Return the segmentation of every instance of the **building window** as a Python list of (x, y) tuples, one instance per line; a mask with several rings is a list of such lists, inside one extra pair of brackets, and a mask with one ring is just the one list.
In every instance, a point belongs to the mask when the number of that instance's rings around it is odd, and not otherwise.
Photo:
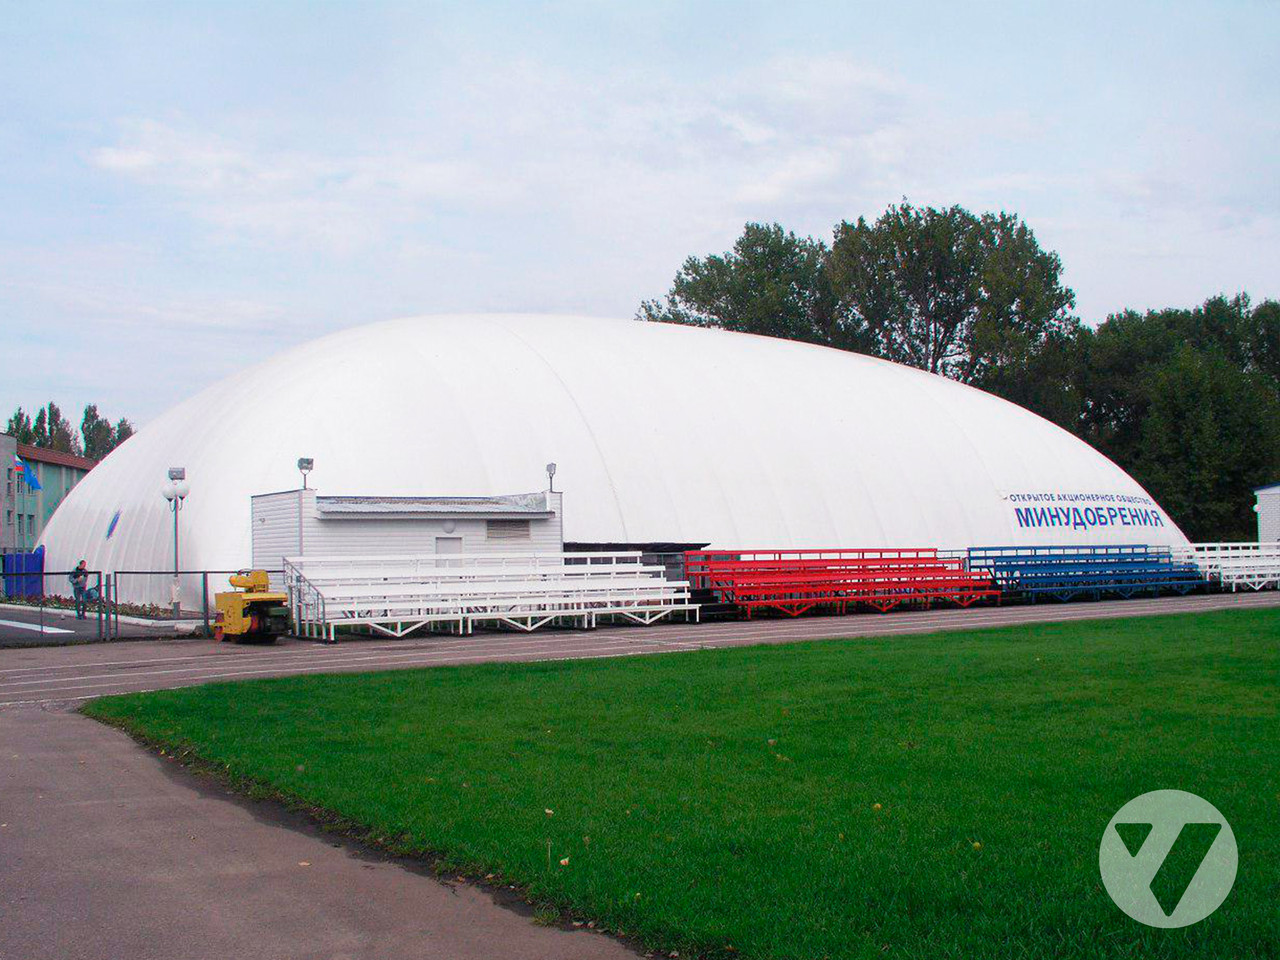
[(531, 539), (531, 522), (527, 520), (490, 520), (486, 522), (486, 539), (490, 541), (526, 541)]

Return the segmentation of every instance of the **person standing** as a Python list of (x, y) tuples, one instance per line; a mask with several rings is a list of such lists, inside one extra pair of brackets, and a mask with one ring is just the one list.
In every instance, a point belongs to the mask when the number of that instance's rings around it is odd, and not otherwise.
[(74, 599), (77, 619), (85, 619), (86, 597), (88, 590), (89, 573), (87, 569), (87, 561), (82, 559), (69, 576), (69, 580), (73, 588)]

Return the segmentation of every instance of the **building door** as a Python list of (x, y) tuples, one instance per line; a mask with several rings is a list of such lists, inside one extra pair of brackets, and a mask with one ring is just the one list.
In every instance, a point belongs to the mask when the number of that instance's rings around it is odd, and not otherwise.
[[(435, 542), (435, 551), (437, 555), (462, 554), (462, 537), (436, 537)], [(445, 561), (443, 565), (450, 566), (456, 566), (461, 564), (457, 561)]]

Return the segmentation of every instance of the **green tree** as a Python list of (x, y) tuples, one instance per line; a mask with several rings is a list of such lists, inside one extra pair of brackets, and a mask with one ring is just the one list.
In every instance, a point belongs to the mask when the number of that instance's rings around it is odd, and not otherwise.
[(1131, 466), (1134, 476), (1147, 486), (1193, 540), (1253, 540), (1258, 536), (1251, 489), (1280, 475), (1280, 402), (1264, 383), (1242, 371), (1217, 351), (1204, 351), (1182, 344), (1168, 361), (1152, 373), (1148, 386), (1147, 413), (1140, 430), (1140, 443)]
[(57, 404), (51, 401), (39, 410), (32, 425), (33, 441), (36, 446), (47, 449), (76, 454), (81, 452), (79, 440), (71, 424), (66, 420)]
[(835, 299), (825, 272), (826, 246), (817, 240), (802, 238), (776, 224), (748, 223), (731, 250), (724, 254), (688, 258), (681, 267), (666, 298), (642, 302), (636, 319), (710, 327), (838, 346), (845, 345), (840, 331), (834, 328)]
[(81, 427), (84, 455), (93, 460), (101, 460), (134, 432), (132, 425), (127, 419), (121, 418), (114, 427), (108, 419), (99, 415), (96, 404), (89, 404), (85, 409)]
[(131, 422), (125, 418), (120, 418), (115, 425), (112, 448), (118, 447), (122, 443), (134, 434), (135, 430)]
[(1280, 384), (1259, 355), (1256, 320), (1246, 296), (1230, 299), (1215, 297), (1193, 310), (1175, 309), (1111, 315), (1096, 331), (1082, 333), (1078, 375), (1085, 403), (1079, 434), (1136, 477), (1169, 512), (1189, 536), (1196, 540), (1253, 539), (1257, 533), (1251, 489), (1280, 478)]
[(100, 460), (135, 432), (129, 419), (122, 418), (113, 426), (109, 420), (99, 414), (96, 404), (86, 405), (78, 435), (55, 402), (51, 402), (38, 410), (34, 421), (20, 405), (9, 418), (5, 432), (15, 437), (19, 442), (43, 448), (82, 455), (94, 460)]
[(1250, 360), (1258, 371), (1280, 383), (1280, 302), (1267, 300), (1254, 309), (1250, 318), (1251, 322), (1247, 328), (1251, 339)]
[(96, 404), (89, 404), (85, 408), (81, 426), (84, 455), (88, 458), (96, 461), (102, 459), (114, 445), (114, 432), (110, 421), (99, 415)]
[(5, 432), (15, 437), (19, 443), (34, 444), (35, 435), (31, 418), (20, 405), (9, 419)]
[(958, 205), (943, 210), (904, 203), (892, 206), (872, 224), (863, 219), (838, 224), (829, 259), (829, 274), (838, 299), (842, 323), (872, 341), (879, 356), (998, 391), (1050, 338), (1070, 336), (1077, 322), (1069, 314), (1075, 295), (1061, 283), (1061, 263), (1056, 254), (1041, 249), (1031, 229), (1014, 215), (1005, 213), (976, 216)]
[(1088, 330), (1083, 325), (1075, 324), (1069, 330), (1050, 333), (1038, 342), (1026, 344), (1023, 353), (988, 371), (979, 387), (1027, 409), (1074, 433), (1080, 432), (1089, 401), (1082, 372), (1083, 339)]

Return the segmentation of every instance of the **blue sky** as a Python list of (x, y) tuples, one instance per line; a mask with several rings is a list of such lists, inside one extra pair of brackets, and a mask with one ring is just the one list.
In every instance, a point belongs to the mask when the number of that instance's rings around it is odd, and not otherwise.
[(826, 238), (837, 221), (876, 215), (895, 200), (1018, 212), (1063, 259), (1081, 317), (1093, 322), (1120, 308), (1194, 304), (1218, 292), (1280, 297), (1280, 85), (1274, 79), (1280, 8), (1275, 2), (1110, 4), (800, 3), (0, 4), (0, 411), (55, 398), (76, 415), (86, 402), (142, 422), (251, 359), (342, 327), (411, 314), (468, 311), (556, 311), (631, 317), (641, 299), (664, 293), (685, 255), (724, 251), (747, 220), (773, 221)]

